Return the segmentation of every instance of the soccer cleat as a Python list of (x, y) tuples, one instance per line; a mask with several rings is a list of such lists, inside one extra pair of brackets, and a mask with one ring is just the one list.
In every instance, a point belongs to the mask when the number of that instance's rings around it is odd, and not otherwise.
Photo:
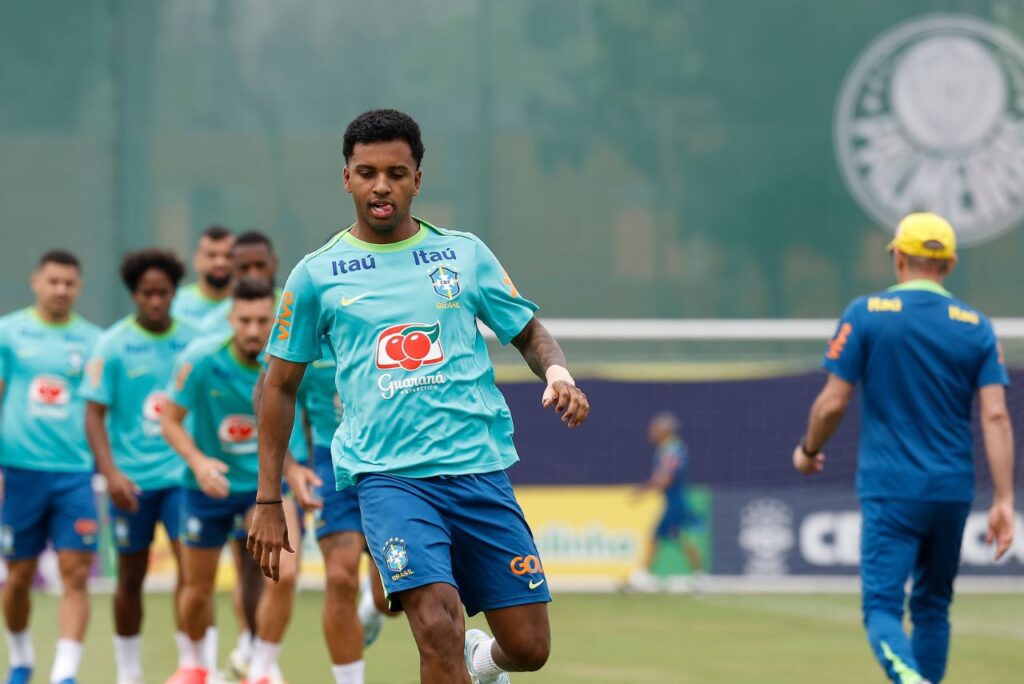
[(377, 610), (376, 605), (366, 599), (367, 594), (372, 594), (369, 578), (364, 577), (360, 584), (360, 594), (357, 604), (358, 608), (357, 612), (364, 631), (364, 646), (369, 646), (375, 642), (379, 636), (383, 625), (383, 615)]
[(204, 668), (179, 668), (164, 684), (208, 684), (208, 671)]
[(10, 670), (6, 684), (27, 684), (30, 682), (33, 671), (31, 667), (25, 666), (17, 666), (19, 667), (14, 667)]
[(476, 674), (473, 667), (474, 654), (477, 647), (491, 638), (483, 630), (474, 629), (466, 630), (464, 650), (464, 661), (468, 672), (470, 676), (471, 684), (509, 684), (511, 680), (508, 673), (502, 673), (481, 677)]
[(228, 674), (233, 678), (241, 682), (245, 681), (247, 677), (249, 668), (248, 656), (239, 648), (237, 647), (229, 653), (228, 660)]

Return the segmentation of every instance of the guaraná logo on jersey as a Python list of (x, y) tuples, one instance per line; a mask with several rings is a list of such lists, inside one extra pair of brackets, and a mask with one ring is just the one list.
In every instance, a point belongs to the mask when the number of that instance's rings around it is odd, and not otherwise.
[(428, 273), (435, 293), (449, 301), (454, 299), (460, 294), (461, 290), (459, 282), (459, 273), (450, 267), (440, 266)]
[(936, 14), (909, 20), (878, 36), (857, 59), (842, 84), (835, 111), (835, 145), (842, 177), (854, 198), (869, 215), (892, 230), (904, 215), (913, 211), (933, 211), (947, 218), (956, 228), (962, 245), (991, 240), (1024, 220), (1024, 44), (1004, 27), (968, 15)]
[(143, 430), (146, 435), (152, 437), (161, 435), (160, 419), (169, 398), (165, 392), (159, 391), (153, 391), (145, 399), (143, 405)]
[(444, 361), (444, 354), (440, 342), (440, 322), (430, 325), (417, 323), (391, 326), (380, 333), (376, 348), (376, 366), (383, 370), (401, 368), (408, 371), (416, 370), (424, 365), (440, 363)]
[(49, 375), (40, 375), (33, 378), (29, 386), (28, 411), (30, 416), (62, 419), (67, 417), (71, 398), (71, 391), (69, 383), (64, 377)]
[(225, 452), (232, 454), (252, 453), (257, 450), (256, 431), (256, 424), (253, 416), (244, 414), (231, 414), (222, 419), (218, 429), (218, 437)]

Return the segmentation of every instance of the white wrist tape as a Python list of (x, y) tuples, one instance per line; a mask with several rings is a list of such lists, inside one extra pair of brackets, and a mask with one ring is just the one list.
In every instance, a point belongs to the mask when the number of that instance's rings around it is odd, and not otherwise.
[(545, 375), (547, 383), (549, 387), (558, 381), (564, 381), (571, 385), (575, 386), (574, 379), (565, 367), (558, 365), (552, 365), (546, 369)]

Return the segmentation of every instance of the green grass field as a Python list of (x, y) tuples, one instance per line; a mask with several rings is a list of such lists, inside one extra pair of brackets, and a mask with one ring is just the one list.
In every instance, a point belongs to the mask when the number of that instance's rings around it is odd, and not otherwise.
[[(856, 596), (712, 595), (697, 599), (686, 596), (625, 595), (560, 595), (552, 606), (554, 649), (549, 665), (539, 674), (513, 676), (515, 682), (637, 684), (670, 682), (674, 684), (862, 684), (884, 680), (870, 655), (859, 622)], [(1024, 643), (1024, 595), (960, 596), (954, 607), (954, 638), (948, 684), (987, 684), (1020, 681)], [(301, 594), (282, 656), (282, 666), (291, 684), (311, 684), (330, 681), (327, 656), (320, 632), (320, 595), (314, 591)], [(416, 654), (405, 619), (389, 620), (379, 641), (367, 652), (368, 683), (399, 684), (417, 682)], [(156, 594), (148, 599), (144, 650), (148, 683), (159, 684), (172, 670), (176, 662), (169, 598)], [(110, 684), (113, 680), (110, 599), (96, 597), (80, 684)], [(33, 628), (40, 664), (35, 681), (45, 682), (53, 647), (56, 599), (41, 595), (35, 600)], [(222, 655), (234, 644), (234, 630), (226, 595), (219, 598)]]

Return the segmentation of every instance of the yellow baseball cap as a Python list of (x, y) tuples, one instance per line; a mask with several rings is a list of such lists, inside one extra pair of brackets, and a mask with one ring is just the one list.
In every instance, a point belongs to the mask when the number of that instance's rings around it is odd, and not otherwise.
[(934, 259), (952, 259), (956, 254), (956, 239), (954, 230), (950, 223), (938, 215), (930, 212), (910, 213), (899, 222), (894, 239), (887, 246), (888, 252), (898, 248), (901, 253), (910, 256), (918, 256)]

